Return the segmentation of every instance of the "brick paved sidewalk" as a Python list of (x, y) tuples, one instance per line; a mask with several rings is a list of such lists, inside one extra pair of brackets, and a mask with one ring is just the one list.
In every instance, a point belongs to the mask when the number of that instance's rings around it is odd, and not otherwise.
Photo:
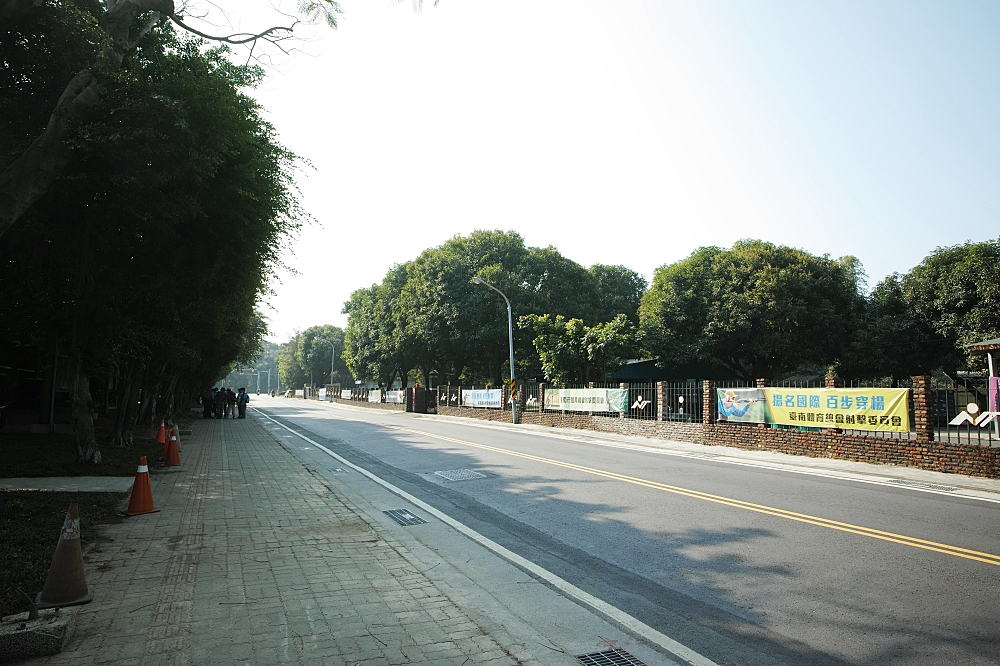
[(95, 602), (77, 609), (76, 633), (62, 654), (32, 662), (51, 664), (270, 664), (274, 663), (343, 664), (539, 664), (523, 646), (490, 634), (423, 572), (429, 563), (364, 519), (362, 511), (307, 470), (252, 418), (247, 420), (197, 421), (193, 435), (183, 441), (182, 466), (152, 475), (154, 502), (163, 512), (134, 517), (108, 530), (112, 540), (86, 555), (88, 583), (95, 594)]

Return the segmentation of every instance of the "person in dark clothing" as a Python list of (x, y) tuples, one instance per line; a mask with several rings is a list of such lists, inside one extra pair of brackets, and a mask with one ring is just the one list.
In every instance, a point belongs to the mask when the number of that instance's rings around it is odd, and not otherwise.
[(218, 419), (224, 418), (226, 401), (226, 391), (220, 388), (215, 395), (215, 414)]
[(214, 400), (213, 396), (210, 390), (206, 389), (202, 396), (201, 400), (203, 408), (203, 418), (212, 418), (213, 414)]
[(231, 387), (226, 389), (226, 415), (236, 419), (237, 414), (236, 405), (236, 393), (232, 391)]
[(238, 392), (237, 399), (237, 405), (239, 414), (239, 418), (244, 419), (246, 418), (246, 407), (249, 401), (249, 395), (243, 387), (241, 387)]

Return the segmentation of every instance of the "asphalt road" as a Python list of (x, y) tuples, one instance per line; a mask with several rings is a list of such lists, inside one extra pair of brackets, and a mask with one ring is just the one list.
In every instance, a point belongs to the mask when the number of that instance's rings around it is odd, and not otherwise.
[[(254, 406), (533, 562), (721, 664), (998, 664), (1000, 653), (1000, 504), (768, 469), (722, 464), (710, 460), (662, 455), (437, 418), (260, 397)], [(486, 477), (450, 482), (436, 471), (475, 470)], [(299, 455), (313, 458), (319, 471), (331, 468), (330, 458), (318, 451), (302, 450)]]

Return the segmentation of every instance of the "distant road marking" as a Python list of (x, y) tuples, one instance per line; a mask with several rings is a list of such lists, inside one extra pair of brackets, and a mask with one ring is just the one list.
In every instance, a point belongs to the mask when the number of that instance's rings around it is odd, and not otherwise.
[(963, 558), (1000, 566), (1000, 555), (992, 554), (838, 521), (712, 494), (640, 478), (487, 445), (476, 443), (395, 425), (380, 425), (383, 427), (480, 449), (535, 461), (684, 496), (804, 523)]
[[(315, 446), (327, 454), (418, 507), (507, 560), (609, 618), (625, 627), (633, 633), (657, 645), (693, 666), (718, 666), (718, 664), (619, 609), (573, 585), (564, 579), (495, 542), (432, 506), (339, 455), (316, 441), (281, 423), (274, 421), (283, 428)], [(252, 408), (264, 414), (259, 408)]]

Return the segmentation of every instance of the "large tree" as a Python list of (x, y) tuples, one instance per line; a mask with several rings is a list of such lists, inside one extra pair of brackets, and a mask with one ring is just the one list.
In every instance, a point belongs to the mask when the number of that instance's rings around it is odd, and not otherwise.
[(247, 366), (259, 350), (266, 327), (256, 308), (278, 263), (278, 253), (299, 216), (291, 181), (295, 157), (276, 142), (273, 129), (261, 119), (258, 105), (240, 90), (257, 81), (261, 71), (229, 63), (224, 50), (205, 51), (199, 42), (179, 41), (167, 25), (145, 32), (131, 57), (120, 64), (122, 76), (102, 93), (94, 120), (76, 126), (71, 136), (76, 159), (28, 212), (30, 224), (18, 225), (3, 238), (0, 289), (10, 298), (0, 315), (7, 331), (30, 341), (46, 341), (70, 355), (71, 397), (81, 460), (100, 461), (91, 415), (90, 377), (114, 374), (120, 386), (116, 440), (127, 444), (132, 424), (167, 414), (226, 372), (233, 362)]
[(624, 314), (620, 314), (610, 321), (587, 327), (581, 319), (568, 319), (560, 315), (523, 315), (517, 324), (533, 336), (532, 343), (537, 351), (544, 376), (548, 381), (563, 383), (602, 380), (618, 369), (628, 360), (642, 354), (642, 335)]
[(599, 322), (611, 322), (618, 314), (624, 314), (634, 325), (639, 323), (638, 310), (648, 285), (646, 279), (633, 270), (621, 265), (611, 265), (595, 264), (587, 270), (595, 278), (597, 291), (595, 319)]
[[(380, 379), (389, 375), (404, 377), (415, 368), (425, 380), (435, 371), (442, 382), (499, 383), (509, 372), (506, 304), (496, 292), (470, 281), (477, 275), (510, 297), (515, 318), (521, 314), (553, 312), (593, 322), (598, 294), (595, 277), (580, 265), (562, 256), (555, 248), (531, 248), (514, 232), (476, 231), (467, 236), (456, 236), (438, 247), (426, 250), (415, 259), (392, 269), (380, 285), (356, 292), (344, 307), (350, 318), (347, 331), (348, 363), (359, 376)], [(517, 328), (515, 335), (516, 361), (529, 376), (540, 372), (529, 334)]]
[[(343, 359), (344, 349), (344, 329), (330, 325), (308, 327), (298, 335), (295, 357), (305, 376), (310, 377), (312, 382), (318, 384), (326, 384), (327, 380), (352, 385), (354, 380), (348, 371), (347, 366)], [(331, 366), (333, 370), (333, 377), (331, 380)]]
[[(19, 56), (14, 62), (22, 66), (17, 69), (4, 68), (16, 81), (22, 95), (21, 102), (30, 101), (30, 108), (18, 106), (18, 131), (12, 135), (0, 162), (0, 237), (50, 190), (76, 156), (72, 136), (78, 126), (85, 125), (102, 116), (102, 101), (107, 91), (116, 87), (129, 60), (136, 58), (147, 34), (171, 24), (188, 33), (219, 42), (237, 44), (264, 41), (279, 45), (294, 35), (297, 19), (286, 25), (268, 27), (254, 34), (210, 35), (190, 25), (172, 0), (0, 0), (0, 42)], [(298, 9), (306, 21), (324, 20), (333, 27), (340, 9), (334, 0), (303, 0)]]
[(1000, 336), (1000, 239), (975, 243), (967, 242), (960, 245), (936, 249), (901, 279), (901, 297), (916, 312), (922, 332), (929, 327), (945, 344), (940, 347), (940, 357), (937, 366), (950, 372), (967, 367), (982, 367), (982, 358), (970, 357), (965, 350), (965, 345)]
[(926, 374), (941, 367), (943, 361), (954, 349), (934, 328), (932, 323), (919, 314), (907, 297), (903, 285), (903, 276), (892, 274), (879, 283), (866, 299), (863, 315), (837, 370), (838, 375), (850, 378), (885, 378), (902, 379), (920, 374)]
[(739, 241), (730, 249), (701, 247), (684, 260), (659, 268), (639, 310), (649, 349), (665, 363), (702, 362), (723, 369), (741, 379), (772, 378), (806, 364), (830, 365), (838, 361), (861, 313), (863, 302), (860, 287), (862, 275), (859, 263), (852, 256), (836, 260), (797, 249), (754, 240)]

